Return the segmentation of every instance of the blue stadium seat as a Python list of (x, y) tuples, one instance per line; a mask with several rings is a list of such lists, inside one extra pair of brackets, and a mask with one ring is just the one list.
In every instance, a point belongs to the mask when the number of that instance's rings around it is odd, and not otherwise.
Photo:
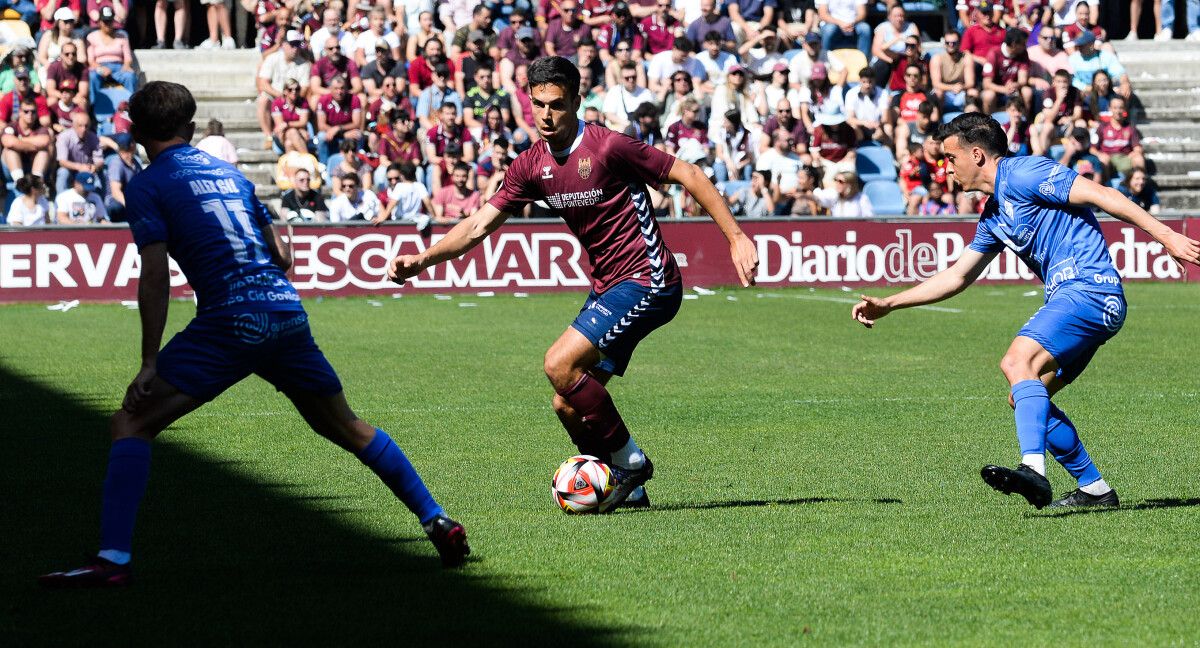
[(999, 111), (991, 114), (991, 117), (1002, 125), (1006, 125), (1010, 122), (1010, 117), (1006, 111)]
[(864, 183), (878, 180), (893, 181), (898, 177), (896, 167), (896, 163), (891, 151), (887, 147), (877, 146), (865, 146), (856, 149), (856, 172)]
[(865, 183), (864, 192), (871, 204), (876, 215), (904, 215), (906, 211), (906, 202), (898, 185), (895, 181), (887, 180), (877, 180)]
[(791, 62), (793, 58), (803, 52), (803, 49), (798, 48), (786, 51), (782, 56), (789, 62)]
[(958, 116), (962, 114), (962, 112), (945, 112), (942, 117), (942, 123), (948, 123)]

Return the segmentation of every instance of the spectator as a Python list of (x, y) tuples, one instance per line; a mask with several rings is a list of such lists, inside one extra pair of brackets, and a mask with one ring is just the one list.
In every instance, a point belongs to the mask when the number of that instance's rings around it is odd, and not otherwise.
[(954, 205), (948, 201), (942, 186), (938, 184), (931, 184), (922, 199), (917, 211), (918, 215), (923, 216), (935, 216), (952, 215), (956, 212)]
[[(871, 68), (861, 69), (858, 86), (849, 90), (845, 98), (845, 111), (847, 123), (856, 131), (857, 137), (861, 142), (874, 140), (889, 146), (892, 136), (891, 124), (885, 124), (886, 118), (890, 110), (888, 93), (877, 86)], [(916, 66), (908, 66), (911, 71)]]
[(775, 214), (795, 216), (815, 216), (821, 214), (822, 209), (814, 194), (816, 187), (816, 175), (812, 168), (805, 166), (798, 171), (796, 185), (792, 191), (780, 194), (776, 201)]
[(906, 117), (905, 112), (901, 110), (895, 133), (895, 148), (897, 160), (902, 161), (909, 153), (911, 145), (923, 145), (925, 140), (934, 136), (939, 126), (936, 107), (934, 103), (928, 100), (924, 100), (919, 103), (915, 112), (915, 120), (909, 121)]
[(124, 191), (134, 176), (141, 172), (142, 166), (137, 156), (137, 146), (132, 136), (127, 133), (113, 135), (113, 140), (117, 147), (117, 155), (110, 158), (106, 166), (106, 173), (108, 186), (105, 204), (107, 213), (112, 221), (116, 222), (125, 221), (126, 200)]
[(920, 69), (921, 74), (917, 81), (918, 87), (923, 91), (928, 90), (930, 86), (928, 82), (929, 57), (922, 52), (920, 38), (913, 36), (907, 36), (905, 44), (905, 54), (889, 72), (886, 82), (886, 89), (895, 92), (905, 90), (907, 86), (905, 74), (909, 66), (914, 65)]
[(77, 22), (77, 15), (68, 7), (60, 7), (54, 13), (54, 24), (53, 28), (42, 33), (39, 41), (35, 59), (38, 74), (44, 78), (51, 63), (58, 59), (62, 51), (63, 46), (69, 43), (74, 45), (77, 53), (83, 46), (83, 42), (74, 36)]
[[(1086, 31), (1092, 32), (1098, 47), (1106, 46), (1107, 32), (1101, 27), (1092, 21), (1092, 7), (1086, 2), (1079, 2), (1075, 7), (1076, 20), (1072, 23), (1063, 26), (1063, 38), (1073, 42)], [(1111, 50), (1111, 44), (1106, 48)]]
[(614, 48), (611, 57), (607, 55), (606, 50), (600, 49), (605, 67), (604, 84), (609, 89), (618, 87), (622, 84), (621, 77), (624, 66), (628, 63), (635, 63), (634, 67), (637, 77), (636, 82), (638, 86), (645, 87), (646, 83), (645, 68), (632, 56), (632, 45), (624, 43)]
[(749, 181), (753, 169), (754, 157), (749, 144), (750, 134), (742, 123), (740, 111), (733, 109), (724, 113), (723, 126), (718, 131), (716, 158), (713, 167), (715, 179), (720, 183), (732, 181)]
[(387, 190), (388, 204), (374, 221), (377, 225), (389, 219), (404, 223), (416, 224), (418, 230), (425, 230), (431, 221), (433, 210), (429, 192), (424, 184), (415, 181), (415, 170), (412, 164), (392, 164), (387, 171), (387, 181), (389, 186)]
[(319, 161), (323, 164), (335, 153), (343, 140), (359, 141), (362, 137), (363, 119), (362, 107), (358, 95), (348, 93), (345, 77), (335, 77), (331, 82), (329, 93), (320, 98), (317, 105), (317, 148)]
[(577, 0), (564, 0), (559, 7), (560, 17), (550, 21), (545, 34), (544, 49), (547, 55), (556, 55), (570, 58), (575, 55), (581, 42), (585, 40), (592, 42), (593, 50), (595, 45), (590, 36), (590, 30), (582, 21)]
[(1083, 99), (1079, 89), (1071, 84), (1072, 74), (1065, 70), (1061, 70), (1054, 75), (1052, 85), (1043, 101), (1043, 110), (1031, 129), (1032, 145), (1034, 154), (1042, 154), (1050, 148), (1052, 138), (1063, 137), (1083, 119)]
[(709, 32), (702, 44), (702, 51), (694, 57), (705, 70), (705, 79), (700, 88), (701, 93), (706, 96), (711, 96), (717, 88), (725, 87), (727, 72), (738, 63), (736, 57), (728, 52), (722, 50), (722, 36), (714, 32)]
[(75, 172), (71, 188), (58, 193), (55, 203), (57, 214), (57, 219), (60, 224), (87, 224), (105, 222), (109, 220), (103, 200), (97, 192), (99, 188), (98, 180), (94, 174), (86, 171)]
[(800, 115), (808, 132), (813, 134), (815, 127), (815, 121), (823, 115), (844, 117), (845, 111), (843, 86), (833, 86), (828, 79), (826, 68), (824, 64), (818, 63), (813, 66), (808, 83), (800, 90)]
[[(1187, 0), (1184, 14), (1180, 17), (1187, 32), (1187, 39), (1191, 41), (1200, 40), (1200, 0)], [(1171, 40), (1174, 36), (1174, 27), (1176, 16), (1174, 0), (1161, 0), (1161, 17), (1162, 29), (1156, 35), (1155, 40), (1160, 41)]]
[(793, 190), (798, 180), (797, 173), (804, 165), (804, 161), (795, 151), (797, 143), (791, 133), (781, 128), (774, 131), (770, 138), (773, 145), (758, 156), (755, 165), (756, 171), (768, 170), (771, 178), (778, 178), (778, 184), (773, 187), (781, 192), (789, 192)]
[(700, 16), (687, 27), (686, 35), (694, 43), (706, 43), (710, 34), (717, 34), (715, 40), (718, 50), (723, 49), (730, 51), (736, 50), (736, 36), (729, 18), (720, 14), (717, 0), (699, 0)]
[(439, 224), (452, 224), (473, 214), (478, 208), (480, 204), (480, 195), (479, 191), (468, 188), (468, 181), (470, 174), (470, 166), (462, 161), (454, 165), (451, 174), (451, 183), (443, 187), (434, 193), (431, 202), (433, 222)]
[(524, 27), (517, 34), (517, 46), (512, 49), (500, 60), (498, 69), (501, 81), (501, 87), (511, 91), (516, 90), (515, 73), (516, 67), (526, 67), (542, 55), (541, 48), (534, 36), (537, 31), (530, 27)]
[(82, 14), (78, 14), (85, 28), (89, 22), (94, 25), (101, 21), (101, 10), (103, 6), (108, 6), (113, 10), (114, 16), (114, 27), (116, 30), (124, 33), (127, 25), (130, 0), (87, 0), (86, 5), (86, 11), (87, 21), (82, 21)]
[(357, 40), (355, 36), (342, 28), (341, 18), (342, 14), (338, 9), (328, 8), (322, 13), (322, 27), (310, 35), (309, 42), (310, 50), (315, 54), (325, 52), (329, 38), (335, 38), (343, 56), (349, 59), (353, 58)]
[(156, 39), (153, 49), (165, 49), (166, 45), (167, 11), (168, 4), (173, 4), (174, 8), (173, 14), (174, 38), (172, 47), (177, 50), (189, 49), (186, 42), (186, 29), (190, 15), (190, 3), (186, 0), (155, 0), (154, 11), (154, 19)]
[(810, 146), (810, 153), (814, 167), (822, 173), (824, 183), (826, 187), (832, 187), (834, 177), (843, 172), (853, 172), (856, 167), (856, 139), (854, 129), (846, 122), (844, 117), (837, 115), (821, 115), (817, 122)]
[(983, 70), (983, 94), (984, 112), (992, 113), (1001, 109), (1009, 97), (1020, 95), (1027, 105), (1033, 104), (1033, 89), (1029, 84), (1030, 62), (1025, 50), (1028, 35), (1020, 29), (1009, 29), (1003, 44), (991, 53)]
[(487, 52), (496, 46), (498, 39), (498, 34), (492, 26), (492, 12), (486, 4), (481, 3), (474, 6), (469, 22), (456, 28), (449, 50), (449, 57), (454, 58), (466, 49), (469, 41), (475, 41), (477, 37), (476, 33), (481, 36), (484, 44), (483, 51)]
[(394, 86), (401, 95), (407, 96), (407, 79), (404, 66), (393, 54), (393, 50), (387, 41), (381, 40), (375, 43), (375, 57), (361, 69), (361, 77), (364, 89), (369, 103), (379, 100), (385, 79), (394, 79)]
[(951, 31), (946, 33), (943, 38), (944, 51), (933, 57), (929, 70), (932, 89), (938, 100), (937, 105), (942, 109), (948, 111), (962, 111), (966, 104), (967, 99), (978, 95), (976, 84), (974, 61), (966, 56), (961, 47), (961, 35)]
[(90, 121), (85, 113), (76, 113), (72, 119), (72, 127), (63, 131), (57, 138), (56, 151), (58, 166), (56, 177), (56, 194), (67, 190), (73, 174), (88, 172), (98, 174), (103, 167), (103, 155), (98, 135), (89, 129)]
[[(485, 154), (481, 154), (478, 159), (474, 168), (477, 186), (480, 181), (487, 183), (509, 160), (509, 141), (503, 137), (496, 137), (485, 148)], [(489, 195), (481, 191), (481, 196), (485, 199)]]
[(1083, 33), (1076, 41), (1076, 50), (1069, 58), (1069, 64), (1074, 73), (1073, 80), (1073, 86), (1083, 91), (1089, 90), (1095, 70), (1104, 69), (1111, 79), (1116, 80), (1114, 84), (1116, 92), (1128, 100), (1132, 93), (1131, 83), (1124, 68), (1112, 52), (1097, 50), (1095, 46), (1095, 35), (1089, 31)]
[(929, 168), (921, 154), (922, 145), (911, 141), (903, 152), (903, 156), (897, 156), (900, 161), (898, 175), (898, 184), (905, 199), (907, 208), (906, 213), (913, 214), (917, 213), (924, 198), (928, 193), (927, 185), (930, 177)]
[(12, 111), (26, 101), (30, 102), (36, 107), (37, 119), (38, 124), (45, 127), (50, 127), (52, 120), (49, 108), (43, 96), (35, 91), (29, 75), (29, 70), (25, 68), (19, 68), (14, 75), (15, 84), (12, 91), (0, 98), (0, 123), (8, 124), (12, 122)]
[(387, 28), (387, 12), (383, 6), (374, 6), (369, 13), (369, 28), (363, 32), (357, 37), (353, 56), (356, 64), (360, 69), (375, 61), (381, 48), (388, 52), (391, 59), (399, 58), (401, 42), (399, 35)]
[[(48, 129), (38, 121), (39, 106), (31, 98), (21, 97), (19, 103), (19, 111), (16, 119), (10, 122), (6, 119), (4, 128), (0, 140), (3, 150), (0, 156), (9, 174), (15, 181), (27, 175), (43, 178), (50, 164), (53, 147), (53, 141)], [(2, 105), (11, 107), (13, 100), (10, 95), (4, 99)]]
[(869, 59), (871, 55), (872, 32), (866, 21), (866, 0), (816, 0), (816, 6), (820, 20), (823, 22), (821, 29), (822, 47), (825, 51), (846, 47), (853, 47), (858, 49)]
[(329, 218), (329, 212), (324, 197), (318, 189), (319, 185), (314, 186), (310, 174), (307, 170), (302, 169), (296, 171), (293, 177), (293, 187), (282, 194), (281, 199), (281, 208), (284, 219), (289, 222), (327, 222)]
[(738, 53), (742, 61), (743, 66), (755, 77), (770, 76), (778, 63), (787, 63), (779, 49), (779, 40), (775, 31), (771, 29), (763, 28), (753, 39), (747, 39), (739, 48)]
[(967, 27), (963, 34), (961, 41), (961, 49), (971, 56), (976, 63), (981, 66), (987, 65), (993, 51), (1000, 48), (1005, 41), (1006, 33), (1005, 28), (997, 23), (991, 11), (982, 11), (978, 13), (979, 18), (978, 22)]
[(272, 123), (272, 131), (271, 135), (273, 144), (278, 150), (305, 150), (308, 145), (308, 126), (310, 122), (310, 112), (307, 104), (300, 99), (301, 86), (296, 79), (289, 78), (285, 83), (282, 96), (278, 97), (271, 103), (270, 112)]
[(1106, 179), (1127, 174), (1135, 167), (1144, 169), (1146, 165), (1143, 148), (1137, 128), (1129, 122), (1129, 116), (1125, 99), (1119, 95), (1111, 99), (1109, 120), (1101, 124), (1097, 132), (1098, 142), (1090, 149), (1104, 167)]
[[(405, 62), (413, 62), (419, 55), (425, 51), (425, 44), (432, 38), (440, 38), (433, 21), (433, 15), (431, 11), (421, 11), (417, 20), (417, 26), (409, 28), (407, 38)], [(425, 0), (416, 0), (422, 2)]]
[(236, 166), (238, 160), (236, 148), (224, 135), (223, 123), (219, 119), (213, 118), (208, 121), (204, 135), (196, 144), (196, 148), (207, 153), (215, 158)]
[(100, 28), (87, 36), (88, 55), (90, 71), (88, 105), (95, 106), (95, 93), (108, 81), (113, 81), (121, 85), (131, 94), (136, 90), (137, 76), (132, 67), (133, 57), (128, 38), (121, 32), (117, 32), (114, 27), (115, 15), (111, 7), (107, 5), (100, 8)]
[(773, 215), (775, 210), (775, 204), (770, 186), (771, 170), (759, 169), (753, 172), (749, 186), (727, 195), (727, 200), (735, 213), (750, 218), (764, 218)]
[(331, 84), (335, 78), (341, 78), (347, 82), (347, 91), (356, 96), (363, 92), (361, 73), (357, 65), (350, 58), (343, 54), (335, 36), (331, 36), (325, 41), (324, 54), (311, 68), (308, 96), (312, 100), (317, 100), (330, 92)]
[(457, 120), (458, 111), (455, 105), (450, 103), (443, 103), (439, 110), (438, 122), (426, 132), (426, 158), (433, 168), (441, 166), (443, 162), (442, 158), (448, 145), (452, 142), (462, 147), (464, 160), (471, 162), (476, 158), (475, 143), (466, 129)]
[(302, 170), (307, 171), (313, 182), (319, 187), (324, 167), (306, 148), (304, 150), (286, 150), (277, 162), (274, 177), (276, 186), (282, 191), (293, 188), (295, 175)]
[[(1160, 200), (1153, 182), (1144, 168), (1134, 167), (1121, 182), (1118, 188), (1124, 195), (1140, 207), (1156, 217), (1161, 210)], [(12, 223), (10, 212), (10, 224)]]
[(1030, 127), (1027, 117), (1027, 105), (1020, 95), (1012, 98), (1005, 109), (1009, 119), (1003, 126), (1009, 141), (1009, 153), (1015, 156), (1029, 155), (1031, 151), (1030, 142)]
[(52, 116), (51, 129), (55, 135), (71, 127), (74, 115), (81, 114), (87, 117), (87, 113), (85, 109), (75, 102), (76, 90), (75, 82), (71, 79), (67, 79), (62, 82), (57, 102), (48, 106)]
[(78, 58), (79, 46), (76, 42), (71, 41), (63, 44), (60, 49), (59, 57), (50, 64), (46, 72), (45, 85), (47, 101), (52, 104), (60, 101), (64, 85), (70, 82), (73, 87), (73, 102), (83, 108), (87, 108), (87, 101), (89, 81), (88, 67)]
[(586, 90), (599, 85), (600, 80), (604, 78), (605, 68), (599, 58), (598, 51), (595, 41), (589, 36), (584, 36), (577, 45), (576, 52), (570, 59), (583, 74), (584, 69), (591, 73), (592, 84), (588, 86), (581, 86), (581, 90)]
[(443, 51), (443, 44), (440, 38), (435, 37), (427, 40), (424, 47), (423, 55), (411, 60), (408, 69), (408, 76), (410, 84), (410, 91), (416, 94), (433, 84), (433, 73), (434, 67), (440, 64), (444, 64), (451, 75), (455, 73), (456, 68), (452, 61), (445, 57)]
[[(1128, 40), (1139, 40), (1138, 27), (1140, 23), (1143, 0), (1130, 0), (1130, 29), (1126, 38)], [(1155, 26), (1154, 33), (1157, 39), (1157, 35), (1163, 31), (1162, 6), (1164, 0), (1150, 0)], [(1168, 1), (1173, 3), (1173, 0)]]
[[(711, 114), (726, 114), (730, 111), (737, 111), (741, 117), (741, 125), (757, 130), (761, 121), (760, 116), (755, 106), (750, 84), (748, 83), (746, 70), (739, 65), (734, 65), (728, 72), (725, 85), (714, 92), (711, 103)], [(719, 124), (710, 123), (710, 138), (718, 139)]]
[(637, 64), (631, 61), (622, 65), (620, 85), (608, 91), (604, 105), (604, 112), (609, 127), (615, 130), (622, 131), (631, 123), (634, 111), (642, 104), (648, 102), (653, 103), (655, 99), (650, 91), (643, 87), (638, 86)]
[(891, 70), (905, 58), (906, 39), (910, 36), (915, 36), (919, 38), (919, 33), (915, 24), (906, 20), (906, 12), (903, 4), (897, 3), (888, 8), (887, 19), (875, 27), (873, 41), (871, 49), (872, 64), (880, 73), (876, 76), (890, 75)]
[(617, 47), (624, 44), (630, 46), (630, 53), (635, 61), (642, 62), (645, 49), (644, 39), (633, 17), (629, 7), (625, 2), (617, 2), (613, 7), (612, 18), (611, 22), (600, 27), (597, 32), (595, 37), (601, 52), (602, 61), (610, 54), (615, 53)]
[[(423, 162), (423, 155), (411, 113), (403, 109), (393, 109), (388, 114), (387, 123), (380, 126), (377, 141), (377, 149), (381, 163), (376, 169), (375, 184), (384, 185), (387, 166), (396, 163), (407, 163), (418, 165)], [(424, 183), (424, 169), (417, 166), (418, 181)]]
[(379, 200), (372, 191), (363, 191), (358, 175), (351, 174), (342, 177), (339, 184), (340, 195), (335, 196), (329, 204), (329, 222), (364, 221), (377, 222), (383, 211)]
[(663, 111), (663, 126), (670, 126), (681, 118), (680, 103), (688, 99), (699, 99), (699, 96), (695, 93), (691, 76), (685, 70), (679, 70), (672, 74), (670, 90), (662, 101)]
[(335, 197), (341, 195), (341, 180), (348, 176), (357, 176), (360, 186), (367, 187), (371, 185), (373, 175), (372, 170), (365, 160), (364, 155), (360, 153), (357, 144), (352, 141), (342, 141), (337, 154), (330, 157), (327, 172)]
[(267, 0), (258, 0), (257, 10), (261, 12), (257, 15), (259, 25), (257, 43), (263, 58), (280, 49), (295, 21), (291, 10), (286, 7), (274, 8), (274, 4)]
[(512, 95), (503, 89), (494, 89), (492, 82), (493, 75), (491, 71), (480, 67), (475, 72), (475, 86), (469, 91), (463, 104), (463, 121), (466, 126), (476, 132), (482, 132), (486, 115), (493, 108), (497, 109), (500, 113), (503, 123), (508, 124), (514, 117), (514, 113), (520, 113), (514, 107)]
[(1110, 103), (1115, 98), (1122, 98), (1113, 91), (1111, 79), (1104, 70), (1098, 70), (1094, 73), (1091, 88), (1083, 97), (1083, 114), (1088, 119), (1090, 128), (1097, 128), (1099, 123), (1108, 120), (1110, 113)]
[(1059, 39), (1054, 29), (1044, 25), (1038, 32), (1037, 45), (1028, 49), (1028, 55), (1032, 65), (1031, 78), (1037, 90), (1044, 91), (1049, 87), (1051, 78), (1062, 69), (1070, 72), (1069, 56), (1059, 45)]
[(447, 34), (452, 34), (460, 27), (469, 23), (471, 19), (471, 9), (477, 3), (473, 0), (442, 0), (436, 3), (438, 15)]
[(772, 136), (777, 130), (782, 130), (790, 135), (796, 147), (796, 152), (802, 156), (807, 155), (807, 145), (810, 140), (810, 134), (806, 129), (802, 120), (798, 118), (792, 103), (786, 97), (780, 97), (774, 103), (774, 113), (766, 118), (758, 145), (759, 153), (761, 153), (771, 146)]
[(682, 71), (690, 77), (703, 81), (706, 77), (705, 67), (694, 58), (692, 53), (693, 45), (691, 41), (685, 37), (680, 37), (675, 39), (671, 48), (651, 57), (647, 74), (648, 84), (648, 89), (657, 96), (665, 96), (672, 88), (670, 79), (677, 72)]
[[(681, 29), (678, 25), (678, 20), (670, 14), (672, 7), (672, 0), (655, 0), (653, 13), (640, 20), (639, 26), (644, 42), (645, 52), (651, 57), (671, 50), (675, 43), (677, 30)], [(729, 6), (736, 7), (736, 3)], [(689, 54), (691, 49), (689, 41)]]
[(17, 45), (10, 52), (4, 65), (0, 70), (0, 92), (9, 92), (15, 87), (15, 78), (18, 71), (23, 71), (27, 73), (34, 91), (42, 92), (42, 81), (37, 70), (33, 67), (32, 50), (24, 45)]
[(707, 125), (699, 119), (700, 102), (692, 97), (688, 97), (679, 102), (678, 106), (681, 117), (669, 125), (665, 139), (665, 148), (667, 152), (678, 156), (681, 147), (689, 146), (688, 141), (694, 142), (694, 146), (699, 146), (705, 153), (706, 159), (712, 148), (712, 143), (707, 134)]
[(725, 5), (735, 32), (740, 41), (753, 40), (765, 29), (772, 28), (775, 23), (778, 4), (778, 0), (728, 0)]
[(209, 37), (200, 44), (199, 49), (236, 49), (236, 43), (233, 37), (230, 19), (230, 10), (225, 0), (200, 0), (201, 5), (206, 6), (206, 15)]
[(1053, 21), (1057, 26), (1064, 27), (1075, 23), (1077, 15), (1077, 8), (1079, 4), (1089, 4), (1092, 8), (1098, 12), (1099, 8), (1099, 0), (1051, 0), (1050, 4), (1053, 11)]
[(622, 131), (627, 135), (644, 143), (649, 146), (665, 151), (665, 146), (658, 118), (658, 110), (655, 104), (650, 102), (646, 102), (639, 105), (635, 110), (630, 125)]
[(892, 117), (892, 122), (911, 124), (917, 121), (921, 104), (928, 103), (936, 108), (937, 102), (936, 97), (928, 91), (923, 84), (924, 78), (923, 70), (918, 64), (910, 63), (904, 67), (903, 85), (901, 90), (893, 96), (891, 103)]
[(438, 116), (434, 113), (447, 103), (455, 105), (457, 115), (463, 112), (463, 101), (454, 89), (449, 86), (450, 76), (450, 69), (448, 65), (442, 63), (435, 66), (431, 76), (432, 84), (419, 93), (416, 108), (416, 114), (422, 128), (429, 130), (435, 123)]
[(1058, 161), (1062, 165), (1074, 170), (1079, 174), (1095, 182), (1099, 183), (1103, 181), (1103, 171), (1104, 167), (1098, 158), (1090, 152), (1091, 144), (1089, 132), (1084, 128), (1074, 128), (1069, 137), (1063, 139), (1063, 153)]
[(45, 196), (45, 186), (41, 178), (35, 176), (22, 178), (15, 183), (15, 188), (19, 195), (12, 203), (7, 214), (7, 225), (11, 227), (18, 226), (43, 226), (49, 224), (50, 206)]
[[(312, 68), (306, 57), (302, 52), (303, 37), (298, 31), (292, 30), (287, 33), (283, 44), (279, 50), (268, 55), (260, 65), (256, 80), (258, 95), (256, 101), (256, 109), (261, 130), (266, 138), (272, 137), (276, 129), (273, 123), (273, 112), (275, 104), (282, 100), (293, 104), (306, 103), (306, 97), (314, 100), (321, 95), (309, 96), (311, 86)], [(293, 82), (297, 88), (296, 96), (287, 98), (285, 88)]]
[(814, 190), (814, 195), (821, 206), (830, 210), (831, 217), (871, 217), (875, 215), (873, 207), (861, 189), (861, 183), (857, 174), (852, 171), (841, 171), (834, 174), (833, 181), (833, 188), (819, 188)]
[[(516, 11), (511, 15), (508, 27), (499, 32), (496, 45), (498, 54), (502, 59), (511, 51), (517, 48), (518, 39), (517, 34), (527, 27), (532, 27), (532, 19), (529, 14), (523, 11)], [(544, 49), (544, 42), (539, 31), (535, 28), (532, 35), (535, 49), (540, 50)]]

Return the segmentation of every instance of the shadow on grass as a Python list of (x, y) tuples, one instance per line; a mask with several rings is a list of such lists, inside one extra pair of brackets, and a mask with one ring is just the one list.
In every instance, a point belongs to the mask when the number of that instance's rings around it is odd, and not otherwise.
[(649, 508), (639, 509), (622, 509), (617, 511), (624, 514), (633, 513), (648, 513), (668, 511), (755, 507), (803, 505), (825, 503), (856, 503), (879, 504), (903, 504), (902, 500), (893, 498), (844, 498), (822, 497), (781, 499), (773, 500), (740, 500), (662, 505), (656, 504)]
[(1124, 504), (1116, 508), (1091, 508), (1073, 509), (1060, 512), (1047, 511), (1038, 515), (1029, 514), (1036, 517), (1045, 517), (1050, 518), (1065, 517), (1075, 515), (1083, 515), (1102, 514), (1149, 510), (1200, 506), (1200, 498), (1163, 498), (1161, 499), (1151, 499), (1133, 504)]
[[(167, 443), (156, 443), (150, 485), (138, 523), (136, 584), (127, 590), (45, 591), (35, 586), (34, 575), (76, 565), (84, 550), (95, 550), (98, 534), (100, 491), (108, 449), (107, 415), (0, 366), (3, 449), (0, 459), (0, 533), (6, 548), (0, 566), (0, 645), (352, 645), (356, 643), (410, 645), (471, 643), (542, 644), (565, 641), (584, 646), (632, 644), (631, 628), (587, 626), (575, 621), (574, 610), (550, 609), (532, 602), (532, 589), (509, 586), (502, 576), (485, 574), (487, 538), (473, 538), (480, 559), (458, 571), (445, 572), (414, 521), (411, 533), (386, 539), (357, 529), (341, 513), (357, 512), (352, 493), (325, 497), (302, 494), (289, 484), (257, 482), (245, 476), (243, 461), (229, 458), (212, 461)], [(397, 509), (375, 515), (409, 515), (397, 502)]]

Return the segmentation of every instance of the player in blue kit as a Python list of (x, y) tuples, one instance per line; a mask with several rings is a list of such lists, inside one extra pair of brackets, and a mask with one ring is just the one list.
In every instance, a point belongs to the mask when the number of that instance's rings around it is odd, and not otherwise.
[[(980, 472), (985, 482), (999, 492), (1021, 494), (1035, 507), (1119, 506), (1118, 494), (1105, 482), (1080, 440), (1073, 423), (1050, 399), (1081, 374), (1097, 350), (1121, 329), (1127, 310), (1121, 282), (1092, 209), (1100, 210), (1147, 231), (1176, 260), (1200, 265), (1200, 243), (1172, 230), (1113, 189), (1080, 177), (1072, 170), (1043, 157), (1007, 157), (1007, 139), (999, 123), (986, 115), (968, 113), (955, 118), (938, 133), (951, 175), (966, 190), (980, 191), (991, 196), (979, 221), (975, 238), (955, 264), (919, 285), (884, 299), (864, 295), (852, 310), (852, 317), (868, 327), (893, 310), (938, 302), (965, 290), (1006, 246), (1010, 249), (1045, 283), (1045, 304), (1020, 330), (999, 365), (1011, 386), (1009, 403), (1014, 409), (1022, 462), (1016, 469), (987, 465)], [(1077, 480), (1078, 488), (1055, 502), (1045, 472), (1045, 449)]]
[[(459, 566), (470, 552), (464, 528), (445, 515), (401, 450), (384, 431), (357, 419), (347, 404), (340, 381), (311, 336), (307, 316), (285, 272), (292, 260), (263, 205), (255, 196), (254, 187), (236, 168), (189, 145), (194, 131), (195, 100), (184, 85), (152, 81), (129, 100), (133, 136), (145, 148), (152, 163), (126, 187), (127, 216), (142, 257), (138, 296), (142, 329), (141, 368), (127, 390), (122, 406), (111, 418), (112, 445), (103, 489), (100, 552), (82, 568), (40, 576), (41, 584), (52, 587), (98, 587), (126, 585), (131, 581), (130, 554), (136, 514), (149, 476), (151, 441), (171, 423), (205, 403), (252, 373), (261, 376), (289, 398), (314, 431), (352, 453), (374, 471), (419, 520), (446, 566)], [(197, 316), (160, 351), (169, 298), (168, 254), (175, 259), (197, 296)]]

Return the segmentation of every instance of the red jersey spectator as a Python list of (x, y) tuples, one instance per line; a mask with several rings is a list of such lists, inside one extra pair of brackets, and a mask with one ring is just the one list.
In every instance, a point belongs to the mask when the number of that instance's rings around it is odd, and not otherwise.
[(1009, 29), (1001, 47), (993, 51), (984, 65), (983, 71), (984, 87), (982, 95), (985, 112), (997, 112), (1005, 102), (1005, 98), (1019, 94), (1029, 106), (1033, 101), (1033, 87), (1028, 83), (1031, 65), (1026, 49), (1027, 35), (1022, 29)]
[(1106, 177), (1112, 177), (1118, 174), (1127, 175), (1135, 168), (1145, 168), (1145, 158), (1138, 131), (1128, 120), (1128, 114), (1125, 97), (1117, 96), (1110, 101), (1110, 117), (1108, 121), (1101, 124), (1097, 131), (1098, 142), (1092, 151), (1106, 168)]
[(990, 12), (982, 12), (979, 22), (968, 27), (963, 34), (961, 46), (963, 51), (971, 55), (979, 65), (985, 65), (992, 52), (1003, 44), (1005, 40), (1006, 32), (1004, 28), (996, 23)]
[(63, 86), (68, 80), (75, 85), (75, 102), (82, 106), (86, 106), (89, 78), (87, 65), (80, 60), (77, 45), (73, 42), (69, 42), (62, 45), (59, 58), (50, 64), (46, 72), (45, 87), (47, 98), (53, 103), (58, 100)]
[(823, 124), (816, 127), (812, 139), (811, 148), (819, 151), (820, 158), (826, 161), (835, 163), (843, 161), (852, 151), (856, 143), (856, 138), (853, 128), (843, 121), (836, 124)]
[(643, 36), (645, 49), (651, 56), (671, 49), (679, 26), (676, 18), (668, 13), (672, 6), (671, 0), (657, 0), (654, 13), (642, 19), (639, 24), (639, 28)]
[[(85, 4), (83, 0), (36, 0), (35, 5), (41, 18), (40, 27), (39, 32), (54, 28), (54, 21), (53, 17), (56, 10), (62, 7), (70, 8), (75, 15), (82, 18)], [(86, 26), (89, 21), (81, 20), (76, 24), (80, 27)]]
[(449, 69), (450, 79), (454, 78), (457, 68), (456, 64), (445, 57), (443, 44), (440, 39), (435, 37), (427, 39), (422, 55), (412, 60), (408, 68), (408, 78), (411, 85), (410, 91), (414, 96), (432, 84), (433, 66), (439, 63), (445, 63)]
[(563, 18), (551, 20), (545, 34), (544, 49), (547, 55), (555, 55), (569, 58), (575, 56), (580, 41), (586, 38), (590, 41), (590, 29), (582, 23), (576, 0), (563, 0), (560, 8), (563, 14)]
[(51, 114), (47, 103), (43, 96), (35, 92), (27, 70), (19, 69), (14, 75), (14, 89), (0, 98), (0, 123), (11, 124), (19, 106), (27, 100), (36, 106), (36, 116), (40, 126), (49, 127), (51, 123)]
[(64, 129), (72, 126), (72, 115), (79, 113), (86, 114), (86, 110), (76, 102), (77, 88), (73, 80), (66, 79), (59, 88), (59, 100), (50, 103), (49, 109), (52, 115), (52, 120), (51, 128), (56, 132), (60, 132)]
[(321, 97), (329, 91), (331, 81), (335, 78), (340, 76), (348, 80), (350, 92), (357, 95), (362, 92), (362, 83), (360, 69), (352, 60), (343, 53), (336, 37), (330, 35), (325, 44), (324, 57), (319, 59), (312, 67), (310, 75), (310, 82), (309, 97)]

